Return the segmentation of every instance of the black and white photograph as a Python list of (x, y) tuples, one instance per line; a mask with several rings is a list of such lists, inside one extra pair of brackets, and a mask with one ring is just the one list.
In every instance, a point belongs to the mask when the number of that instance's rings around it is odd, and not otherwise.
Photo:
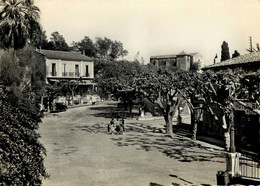
[(228, 185), (260, 185), (260, 0), (58, 0), (0, 0), (0, 186), (7, 186), (135, 186)]

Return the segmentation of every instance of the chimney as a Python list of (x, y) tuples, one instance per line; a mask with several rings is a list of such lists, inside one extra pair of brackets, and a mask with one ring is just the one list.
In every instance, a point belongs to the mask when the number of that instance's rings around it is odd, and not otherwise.
[(214, 59), (214, 64), (218, 63), (217, 62), (217, 57), (218, 59), (217, 53)]
[(85, 55), (85, 50), (83, 50), (82, 53), (82, 55), (86, 56)]

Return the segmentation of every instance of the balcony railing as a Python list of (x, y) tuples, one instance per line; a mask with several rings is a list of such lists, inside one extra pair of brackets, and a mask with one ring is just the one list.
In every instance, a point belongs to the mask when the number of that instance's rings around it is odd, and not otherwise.
[(57, 76), (57, 72), (55, 71), (53, 71), (49, 73), (51, 74), (49, 75), (53, 76)]
[(62, 72), (62, 77), (79, 77), (80, 75), (80, 73), (78, 72)]
[(78, 72), (62, 72), (61, 75), (57, 76), (57, 72), (50, 72), (50, 76), (57, 77), (70, 77), (70, 78), (83, 76), (84, 77), (90, 77), (90, 73), (85, 73), (82, 75)]

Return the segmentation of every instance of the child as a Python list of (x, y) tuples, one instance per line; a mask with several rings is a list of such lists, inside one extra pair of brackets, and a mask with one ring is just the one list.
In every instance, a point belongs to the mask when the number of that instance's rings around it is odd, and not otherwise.
[(114, 134), (115, 130), (115, 121), (113, 117), (110, 122), (111, 123), (109, 123), (107, 128), (108, 132), (111, 132), (112, 136)]

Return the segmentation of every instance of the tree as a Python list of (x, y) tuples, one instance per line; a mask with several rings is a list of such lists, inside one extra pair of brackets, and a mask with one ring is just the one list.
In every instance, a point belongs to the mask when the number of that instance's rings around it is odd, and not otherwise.
[(112, 40), (105, 37), (104, 39), (97, 36), (95, 44), (97, 55), (97, 57), (101, 59), (110, 60), (110, 59), (114, 60), (120, 57), (122, 57), (122, 58), (128, 54), (128, 51), (123, 48), (123, 44), (119, 41), (112, 41)]
[(228, 44), (226, 41), (223, 41), (223, 43), (221, 47), (222, 51), (221, 49), (221, 61), (226, 61), (224, 60), (230, 59), (230, 56)]
[(166, 130), (167, 134), (171, 137), (173, 137), (172, 121), (175, 114), (180, 103), (180, 100), (177, 93), (178, 93), (176, 87), (176, 76), (171, 76), (173, 75), (166, 73), (168, 72), (160, 73), (152, 73), (152, 72), (148, 74), (147, 73), (145, 78), (141, 78), (138, 83), (139, 87), (138, 86), (139, 91), (143, 93), (143, 94), (147, 99), (153, 103), (157, 104), (163, 114), (166, 124)]
[(232, 55), (232, 58), (240, 56), (240, 54), (236, 49)]
[[(41, 27), (39, 26), (41, 25), (35, 24), (34, 26), (34, 30), (32, 34), (32, 46), (36, 48), (43, 49), (48, 49), (48, 42), (47, 38), (46, 31), (43, 31)], [(53, 47), (54, 49), (54, 46)]]
[(33, 1), (25, 0), (27, 1), (9, 0), (5, 0), (0, 4), (1, 6), (0, 19), (0, 29), (1, 47), (6, 48), (14, 48), (15, 50), (23, 48), (30, 37), (32, 29), (32, 23), (36, 23), (38, 18), (39, 18), (39, 9), (35, 6), (33, 5)]
[(79, 42), (73, 42), (73, 47), (80, 51), (87, 56), (91, 57), (95, 57), (96, 55), (96, 51), (93, 41), (87, 36), (85, 36), (84, 39), (83, 39)]
[(142, 72), (142, 68), (140, 64), (135, 62), (121, 61), (106, 61), (102, 63), (99, 62), (100, 69), (97, 74), (96, 76), (96, 80), (98, 88), (99, 93), (105, 97), (107, 97), (112, 94), (115, 98), (122, 98), (125, 108), (129, 107), (130, 115), (132, 111), (133, 101), (135, 98), (136, 93), (134, 85), (133, 85), (135, 77)]
[(42, 179), (48, 176), (45, 170), (43, 162), (46, 151), (43, 145), (39, 141), (39, 135), (36, 131), (38, 124), (41, 120), (42, 114), (40, 111), (40, 97), (44, 91), (46, 70), (43, 57), (37, 53), (29, 46), (17, 51), (16, 55), (14, 55), (12, 50), (5, 51), (1, 58), (0, 62), (2, 67), (1, 79), (3, 82), (4, 87), (0, 85), (0, 139), (1, 143), (0, 152), (0, 163), (1, 167), (0, 172), (0, 183), (4, 185), (40, 185)]
[[(230, 70), (214, 72), (208, 71), (203, 74), (202, 79), (202, 84), (204, 84), (204, 88), (201, 88), (203, 96), (205, 103), (217, 122), (223, 127), (225, 133), (226, 139), (226, 149), (229, 150), (230, 148), (231, 152), (235, 152), (234, 139), (234, 126), (235, 128), (234, 119), (234, 102), (236, 102), (240, 96), (244, 94), (245, 88), (243, 91), (241, 81), (244, 75), (243, 74), (244, 72), (239, 69), (234, 70)], [(229, 142), (230, 141), (233, 143), (229, 144)]]
[(34, 50), (31, 46), (27, 46), (22, 49), (16, 51), (16, 56), (13, 55), (13, 51), (9, 50), (5, 51), (1, 57), (0, 63), (1, 69), (1, 74), (0, 78), (2, 79), (4, 85), (9, 87), (12, 86), (17, 86), (20, 92), (24, 91), (26, 88), (31, 87), (31, 92), (38, 94), (42, 94), (42, 90), (43, 90), (45, 85), (46, 69), (44, 59), (41, 55), (34, 51)]
[(51, 41), (49, 42), (52, 42), (54, 46), (53, 50), (55, 50), (68, 51), (69, 49), (68, 45), (65, 40), (63, 36), (61, 35), (56, 31), (57, 32), (53, 32), (51, 35), (51, 39), (50, 37)]
[(198, 61), (191, 63), (191, 65), (190, 70), (196, 72), (200, 70), (201, 65), (200, 61)]
[(104, 39), (99, 37), (96, 38), (95, 46), (97, 50), (97, 56), (102, 59), (110, 59), (108, 58), (111, 51), (111, 46), (113, 42), (113, 41), (105, 37)]
[(110, 56), (113, 60), (118, 58), (121, 57), (122, 57), (122, 58), (128, 54), (128, 51), (123, 48), (123, 43), (122, 43), (119, 41), (115, 41), (112, 43)]

